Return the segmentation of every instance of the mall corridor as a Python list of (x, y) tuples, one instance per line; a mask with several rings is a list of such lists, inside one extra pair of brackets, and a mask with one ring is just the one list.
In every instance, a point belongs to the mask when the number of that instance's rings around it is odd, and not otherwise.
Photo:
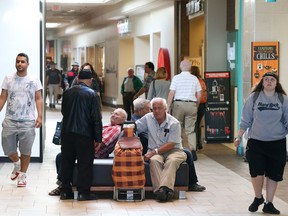
[[(16, 183), (11, 181), (9, 177), (12, 169), (12, 163), (0, 163), (0, 170), (1, 175), (0, 186), (0, 216), (29, 216), (33, 215), (54, 216), (76, 215), (83, 216), (89, 215), (98, 216), (153, 216), (178, 216), (182, 215), (201, 216), (237, 216), (262, 215), (262, 205), (259, 209), (257, 213), (250, 213), (247, 208), (253, 199), (253, 190), (249, 179), (247, 163), (244, 162), (242, 158), (235, 155), (235, 151), (231, 150), (232, 144), (227, 145), (217, 144), (207, 144), (198, 154), (198, 161), (195, 162), (199, 183), (208, 189), (204, 192), (186, 192), (187, 199), (179, 200), (173, 200), (172, 202), (160, 203), (153, 199), (149, 198), (141, 202), (118, 202), (113, 200), (112, 196), (94, 201), (60, 201), (58, 197), (54, 197), (48, 196), (48, 192), (55, 188), (56, 175), (55, 160), (56, 154), (60, 151), (60, 147), (51, 143), (56, 121), (61, 119), (60, 108), (58, 104), (55, 111), (47, 109), (47, 136), (46, 147), (44, 151), (44, 159), (43, 163), (31, 163), (28, 171), (27, 188), (17, 188)], [(280, 183), (274, 202), (275, 206), (281, 211), (281, 215), (288, 215), (288, 169), (286, 166), (285, 180)], [(108, 123), (110, 113), (112, 108), (103, 107), (103, 124)]]

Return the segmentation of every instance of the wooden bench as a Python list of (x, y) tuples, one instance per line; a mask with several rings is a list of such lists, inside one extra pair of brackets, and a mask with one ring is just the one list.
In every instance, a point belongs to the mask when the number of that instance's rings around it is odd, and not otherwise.
[[(113, 198), (116, 199), (114, 184), (112, 177), (113, 158), (109, 158), (107, 159), (94, 159), (93, 172), (94, 173), (92, 182), (91, 191), (110, 191), (114, 193)], [(188, 164), (185, 162), (183, 162), (177, 171), (176, 175), (175, 186), (174, 185), (175, 196), (180, 199), (186, 199), (186, 191), (188, 190), (189, 174)], [(149, 168), (149, 163), (145, 163), (145, 172), (146, 182), (144, 192), (145, 195), (145, 191), (152, 191), (152, 185)], [(77, 166), (75, 166), (73, 174), (73, 179), (72, 184), (75, 191), (77, 182)]]

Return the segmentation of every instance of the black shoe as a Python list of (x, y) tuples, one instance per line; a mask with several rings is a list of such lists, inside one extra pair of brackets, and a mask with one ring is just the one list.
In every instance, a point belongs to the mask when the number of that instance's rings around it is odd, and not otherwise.
[(79, 194), (77, 200), (80, 201), (96, 200), (99, 198), (95, 195), (96, 194), (89, 193), (91, 194)]
[(54, 105), (52, 105), (52, 108), (56, 108), (56, 106)]
[(196, 151), (194, 150), (192, 150), (191, 153), (192, 153), (192, 157), (194, 161), (197, 161), (198, 158), (197, 157)]
[(49, 108), (53, 108), (53, 105), (51, 104), (49, 104)]
[(65, 193), (67, 192), (61, 192), (60, 195), (60, 200), (63, 200), (74, 199), (74, 195), (73, 192)]
[(166, 193), (166, 201), (169, 201), (173, 199), (174, 197), (174, 191), (173, 190), (168, 188), (168, 191)]
[(167, 197), (165, 189), (162, 187), (157, 191), (155, 192), (156, 198), (158, 201), (165, 202), (167, 199)]
[(273, 214), (280, 214), (280, 211), (275, 208), (272, 202), (267, 202), (269, 203), (264, 203), (264, 206), (262, 210), (264, 213)]
[(205, 187), (200, 185), (196, 183), (194, 184), (193, 185), (188, 187), (188, 191), (201, 192), (207, 189)]
[(261, 198), (259, 198), (255, 197), (253, 202), (252, 203), (249, 207), (248, 210), (251, 212), (255, 212), (257, 211), (259, 206), (264, 203), (264, 199), (262, 195)]

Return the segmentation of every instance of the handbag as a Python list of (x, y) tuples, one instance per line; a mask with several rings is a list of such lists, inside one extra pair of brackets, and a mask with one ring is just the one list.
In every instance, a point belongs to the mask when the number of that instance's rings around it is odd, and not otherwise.
[(61, 145), (61, 134), (62, 122), (57, 122), (55, 131), (52, 142), (53, 143), (56, 145)]

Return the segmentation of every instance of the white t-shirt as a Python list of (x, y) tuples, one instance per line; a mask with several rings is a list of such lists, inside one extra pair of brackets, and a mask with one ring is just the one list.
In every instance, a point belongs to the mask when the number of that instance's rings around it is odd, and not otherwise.
[(5, 118), (17, 121), (28, 121), (36, 119), (35, 110), (36, 105), (35, 100), (35, 95), (36, 91), (43, 89), (41, 83), (39, 79), (28, 74), (24, 77), (20, 77), (15, 73), (5, 77), (1, 88), (7, 90), (8, 93)]
[(183, 71), (179, 74), (174, 76), (171, 83), (170, 88), (170, 90), (174, 90), (175, 92), (174, 100), (191, 100), (196, 102), (197, 100), (196, 96), (196, 92), (200, 92), (202, 89), (200, 84), (198, 78), (190, 73), (190, 72)]

